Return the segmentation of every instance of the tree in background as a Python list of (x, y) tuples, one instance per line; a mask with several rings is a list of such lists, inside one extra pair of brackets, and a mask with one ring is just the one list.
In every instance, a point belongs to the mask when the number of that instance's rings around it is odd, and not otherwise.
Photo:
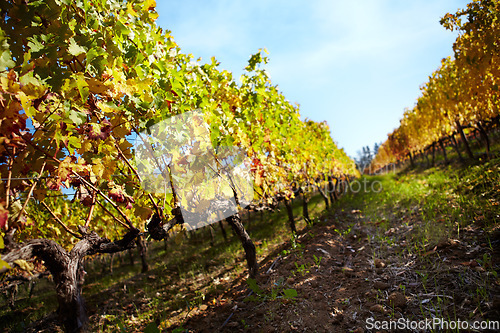
[(375, 143), (372, 151), (368, 145), (362, 148), (362, 150), (357, 152), (358, 157), (356, 158), (355, 159), (356, 165), (358, 169), (361, 173), (364, 173), (365, 169), (369, 167), (374, 157), (377, 155), (380, 145), (379, 143)]

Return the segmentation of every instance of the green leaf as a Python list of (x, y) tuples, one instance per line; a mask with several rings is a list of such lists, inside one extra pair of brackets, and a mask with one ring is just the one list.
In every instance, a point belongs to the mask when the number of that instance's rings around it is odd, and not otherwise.
[(22, 209), (22, 206), (19, 200), (15, 200), (17, 201), (12, 202), (9, 208), (9, 219), (12, 221), (14, 221), (20, 213)]
[(11, 268), (7, 262), (1, 259), (0, 260), (0, 270), (4, 269), (4, 268), (8, 269), (12, 269)]
[(78, 75), (76, 78), (76, 85), (80, 94), (82, 102), (85, 103), (89, 95), (89, 89), (88, 84), (85, 79), (83, 75)]
[(174, 333), (183, 333), (187, 331), (187, 330), (181, 327), (175, 329), (171, 332)]
[(91, 48), (87, 53), (86, 57), (88, 62), (90, 62), (95, 58), (99, 56), (99, 53), (97, 48)]
[(71, 55), (76, 56), (86, 52), (86, 49), (81, 46), (77, 44), (73, 38), (70, 38), (70, 43), (68, 49), (68, 51)]
[(260, 296), (263, 294), (263, 290), (258, 286), (256, 280), (251, 278), (248, 278), (247, 281), (246, 281), (250, 289), (258, 295)]
[(298, 296), (298, 294), (296, 290), (294, 289), (287, 289), (282, 292), (284, 292), (284, 296), (288, 298), (294, 298)]
[(149, 324), (145, 327), (144, 333), (159, 333), (161, 332), (158, 328), (156, 324), (156, 323), (153, 322)]
[(15, 66), (15, 62), (12, 60), (10, 52), (8, 50), (4, 50), (6, 51), (3, 51), (0, 57), (0, 69), (11, 68)]
[(74, 148), (81, 148), (81, 142), (79, 138), (72, 136), (73, 137), (69, 137), (68, 142), (68, 147), (67, 147), (71, 155), (72, 154), (74, 153)]
[(73, 123), (77, 126), (78, 126), (86, 121), (87, 117), (84, 113), (76, 111), (77, 110), (70, 110), (68, 117), (71, 121)]
[(41, 41), (38, 40), (34, 37), (30, 38), (28, 38), (29, 42), (28, 43), (28, 47), (30, 48), (31, 52), (38, 52), (44, 48), (44, 46)]
[(12, 59), (11, 52), (9, 47), (8, 40), (6, 36), (4, 31), (0, 28), (0, 53), (1, 51), (0, 60), (0, 70), (4, 70), (7, 67), (14, 67), (15, 63)]

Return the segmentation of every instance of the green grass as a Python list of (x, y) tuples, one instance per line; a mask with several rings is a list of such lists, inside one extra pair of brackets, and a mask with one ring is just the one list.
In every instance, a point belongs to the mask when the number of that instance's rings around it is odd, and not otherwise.
[[(444, 238), (456, 233), (459, 238), (460, 229), (472, 224), (484, 228), (487, 232), (491, 232), (493, 228), (499, 224), (500, 198), (500, 159), (496, 159), (483, 164), (470, 166), (464, 169), (453, 166), (443, 166), (431, 168), (424, 170), (407, 170), (382, 176), (365, 176), (369, 184), (378, 182), (382, 188), (381, 193), (363, 192), (356, 194), (349, 193), (345, 198), (353, 207), (363, 206), (363, 212), (371, 221), (379, 226), (379, 232), (384, 233), (393, 226), (393, 221), (409, 217), (418, 220), (420, 224), (413, 242), (431, 245), (435, 245)], [(403, 222), (410, 223), (411, 219)]]
[[(484, 313), (494, 293), (494, 286), (499, 284), (498, 274), (500, 270), (492, 255), (494, 250), (491, 239), (499, 239), (500, 213), (500, 159), (496, 158), (483, 164), (472, 165), (462, 168), (452, 165), (442, 165), (427, 169), (407, 169), (400, 172), (378, 176), (367, 176), (359, 181), (368, 181), (368, 187), (375, 182), (379, 182), (382, 188), (381, 193), (363, 192), (356, 194), (349, 193), (334, 206), (345, 211), (360, 210), (364, 217), (364, 223), (371, 231), (368, 236), (373, 248), (373, 259), (390, 260), (395, 266), (411, 265), (414, 276), (414, 282), (420, 282), (423, 293), (440, 295), (446, 292), (448, 297), (438, 297), (421, 306), (421, 316), (426, 319), (437, 315), (450, 320), (475, 318)], [(442, 258), (436, 249), (445, 248), (450, 240), (461, 242), (463, 250), (455, 250), (454, 255), (458, 257), (451, 267), (449, 259)], [(479, 265), (480, 270), (468, 269), (460, 263), (468, 260), (464, 259), (466, 250), (476, 248), (480, 248), (474, 259)], [(472, 307), (466, 315), (455, 297), (464, 302), (468, 299)], [(454, 287), (449, 287), (452, 280)]]

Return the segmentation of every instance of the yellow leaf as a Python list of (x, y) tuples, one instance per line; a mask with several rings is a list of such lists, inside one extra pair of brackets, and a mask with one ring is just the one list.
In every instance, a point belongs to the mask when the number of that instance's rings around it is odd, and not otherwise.
[(109, 156), (107, 156), (103, 158), (102, 162), (103, 172), (102, 171), (101, 176), (105, 179), (109, 179), (114, 173), (116, 169), (116, 161), (113, 157)]
[(156, 0), (146, 0), (144, 3), (144, 8), (148, 10), (154, 10), (156, 6)]
[(21, 269), (30, 273), (31, 275), (31, 271), (34, 270), (34, 267), (32, 263), (26, 262), (28, 261), (21, 259), (17, 259), (19, 260), (15, 260), (14, 263), (15, 264), (21, 268)]
[[(177, 226), (174, 226), (173, 230), (177, 232), (176, 233), (174, 237), (174, 243), (177, 245), (179, 245), (181, 242), (185, 233), (185, 229), (180, 225), (175, 225)], [(174, 230), (176, 229), (180, 231), (178, 231)], [(179, 228), (176, 228), (177, 227)]]
[(187, 197), (188, 196), (184, 195), (180, 197), (180, 201), (181, 207), (184, 207), (182, 208), (187, 209), (189, 206), (188, 202)]
[(20, 90), (20, 86), (16, 81), (12, 80), (11, 80), (7, 77), (2, 77), (4, 76), (0, 77), (0, 86), (4, 92), (5, 91), (12, 93), (16, 93)]
[(177, 233), (174, 238), (174, 242), (177, 246), (178, 245), (181, 243), (182, 239), (183, 233)]
[[(25, 111), (30, 109), (31, 105), (31, 98), (28, 97), (23, 91), (19, 91), (17, 95), (17, 96), (20, 100), (23, 108)], [(31, 116), (29, 113), (28, 116)]]
[(28, 82), (23, 82), (23, 78), (27, 77), (26, 76), (22, 76), (24, 77), (21, 77), (21, 83), (25, 83), (22, 87), (21, 89), (24, 94), (29, 97), (30, 97), (31, 100), (39, 98), (43, 96), (46, 90), (46, 87), (40, 82), (36, 79), (34, 78), (30, 78)]
[(35, 189), (33, 194), (35, 199), (41, 201), (45, 198), (46, 194), (46, 189)]
[(130, 134), (130, 130), (127, 126), (126, 124), (120, 124), (113, 128), (113, 133), (115, 137), (119, 138), (123, 138), (128, 135)]
[(109, 89), (109, 87), (105, 85), (101, 82), (98, 80), (94, 78), (89, 78), (91, 79), (87, 79), (87, 82), (90, 92), (98, 94), (102, 94), (103, 93)]
[(130, 159), (133, 158), (133, 154), (131, 152), (130, 148), (134, 146), (127, 141), (125, 140), (119, 144), (119, 146), (125, 157)]
[[(101, 111), (107, 115), (112, 115), (116, 113), (117, 109), (113, 107), (112, 106), (112, 105), (102, 102), (98, 102), (97, 105), (101, 110)], [(111, 121), (114, 127), (116, 124), (113, 123), (113, 118)]]
[(173, 232), (178, 232), (178, 233), (182, 231), (183, 230), (183, 226), (181, 224), (177, 224), (173, 226), (171, 230)]
[(81, 145), (81, 147), (76, 151), (80, 154), (84, 154), (83, 153), (91, 151), (91, 150), (93, 146), (91, 141), (89, 140), (84, 140)]
[(138, 205), (134, 205), (134, 216), (138, 217), (142, 220), (146, 220), (147, 219), (151, 216), (152, 212), (152, 210), (151, 209), (147, 207), (143, 207)]
[(8, 269), (12, 269), (11, 268), (7, 262), (3, 260), (0, 259), (0, 270), (4, 269), (4, 268)]
[(133, 4), (129, 2), (127, 5), (127, 14), (131, 15), (132, 16), (137, 16), (137, 12), (134, 10), (133, 5)]
[(258, 188), (259, 187), (263, 184), (263, 180), (261, 176), (260, 177), (260, 173), (257, 173), (255, 176), (255, 184)]
[(105, 169), (100, 159), (96, 159), (98, 160), (94, 160), (94, 165), (92, 166), (92, 170), (95, 176), (99, 177), (100, 178), (102, 177)]

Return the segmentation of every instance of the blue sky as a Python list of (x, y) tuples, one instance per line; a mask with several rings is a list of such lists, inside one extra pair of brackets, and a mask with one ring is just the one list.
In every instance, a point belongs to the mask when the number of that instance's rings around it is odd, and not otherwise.
[(411, 108), (420, 94), (419, 88), (439, 65), (442, 58), (453, 54), (452, 46), (457, 34), (444, 29), (438, 22), (447, 12), (454, 13), (459, 8), (465, 8), (468, 1), (456, 0), (401, 0), (303, 1), (175, 0), (162, 0), (157, 2), (158, 24), (171, 32), (184, 53), (190, 53), (208, 63), (213, 55), (221, 64), (221, 68), (232, 71), (237, 81), (250, 56), (260, 48), (267, 48), (270, 61), (266, 68), (270, 74), (273, 84), (277, 84), (288, 100), (299, 103), (302, 117), (319, 121), (326, 120), (330, 126), (334, 140), (352, 157), (364, 146), (384, 141), (388, 133), (398, 126), (405, 107)]

